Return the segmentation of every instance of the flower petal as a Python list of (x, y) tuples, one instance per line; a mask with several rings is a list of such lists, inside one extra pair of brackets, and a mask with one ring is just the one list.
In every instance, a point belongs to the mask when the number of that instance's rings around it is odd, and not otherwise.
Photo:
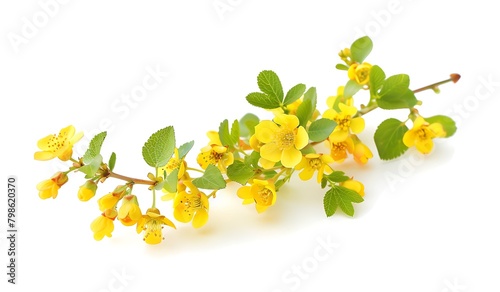
[(194, 217), (192, 222), (192, 226), (195, 228), (199, 228), (206, 224), (206, 223), (208, 220), (208, 212), (204, 209), (199, 209), (196, 213)]
[(293, 129), (297, 128), (299, 124), (299, 120), (297, 116), (293, 115), (281, 114), (282, 115), (277, 115), (274, 119), (274, 121), (275, 123), (280, 125), (282, 128)]
[(353, 133), (358, 133), (362, 132), (365, 127), (365, 122), (363, 118), (362, 117), (358, 117), (353, 119), (352, 119), (350, 123), (350, 128)]
[(261, 157), (271, 161), (276, 162), (280, 161), (282, 155), (282, 151), (281, 151), (276, 143), (269, 143), (264, 145), (263, 145), (260, 150)]
[(304, 127), (300, 126), (297, 130), (297, 131), (294, 144), (295, 144), (295, 148), (299, 149), (299, 150), (303, 148), (309, 143), (309, 139), (308, 134), (305, 129)]
[(274, 122), (267, 120), (265, 120), (260, 122), (256, 127), (255, 125), (255, 136), (260, 142), (264, 143), (268, 143), (274, 140), (275, 138), (275, 133), (280, 130), (279, 129), (278, 124), (277, 126)]
[(292, 168), (296, 166), (301, 161), (302, 157), (302, 153), (298, 150), (293, 147), (292, 147), (285, 149), (282, 151), (281, 160), (282, 165), (288, 168)]

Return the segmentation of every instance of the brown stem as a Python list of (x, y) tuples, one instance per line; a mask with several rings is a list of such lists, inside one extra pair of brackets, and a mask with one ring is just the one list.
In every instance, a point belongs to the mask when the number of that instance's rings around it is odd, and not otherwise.
[(111, 177), (123, 180), (128, 182), (132, 182), (135, 184), (155, 185), (155, 182), (150, 180), (146, 180), (129, 177), (115, 173), (110, 171), (107, 177)]
[(413, 93), (415, 93), (430, 89), (433, 89), (441, 85), (451, 81), (454, 83), (455, 83), (459, 80), (461, 76), (458, 74), (450, 74), (450, 78), (433, 84), (428, 85), (424, 87), (414, 90), (413, 89)]

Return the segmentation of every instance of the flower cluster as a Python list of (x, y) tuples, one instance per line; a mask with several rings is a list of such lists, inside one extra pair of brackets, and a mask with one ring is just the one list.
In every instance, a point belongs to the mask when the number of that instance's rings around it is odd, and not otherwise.
[[(373, 137), (379, 158), (385, 160), (397, 158), (411, 147), (424, 154), (430, 153), (434, 146), (433, 139), (451, 137), (456, 130), (454, 120), (442, 115), (423, 117), (416, 108), (422, 104), (414, 94), (427, 89), (437, 91), (437, 86), (449, 81), (457, 82), (459, 75), (453, 73), (451, 78), (416, 90), (409, 89), (409, 77), (403, 73), (387, 77), (381, 67), (364, 61), (372, 50), (372, 41), (366, 36), (355, 41), (351, 46), (340, 51), (339, 56), (342, 62), (335, 67), (346, 72), (346, 83), (338, 87), (336, 94), (326, 98), (326, 108), (320, 111), (316, 89), (299, 83), (285, 92), (277, 74), (269, 70), (261, 71), (257, 78), (258, 91), (247, 94), (246, 99), (250, 104), (272, 113), (272, 118), (262, 120), (251, 112), (231, 123), (227, 119), (221, 122), (218, 130), (207, 131), (208, 142), (197, 153), (195, 165), (189, 165), (185, 158), (195, 145), (193, 141), (181, 144), (176, 143), (174, 128), (169, 126), (153, 133), (143, 146), (143, 157), (150, 170), (143, 179), (125, 176), (114, 172), (116, 156), (113, 152), (104, 163), (101, 147), (106, 137), (106, 132), (98, 133), (90, 142), (89, 147), (82, 157), (73, 157), (73, 145), (83, 137), (71, 125), (64, 128), (56, 135), (49, 135), (39, 140), (34, 159), (43, 161), (57, 158), (70, 163), (68, 170), (59, 172), (36, 186), (41, 199), (56, 198), (73, 171), (85, 174), (85, 180), (76, 193), (81, 202), (89, 201), (97, 195), (99, 185), (112, 178), (120, 181), (111, 192), (97, 197), (97, 217), (89, 225), (96, 241), (113, 235), (115, 223), (134, 227), (147, 244), (159, 244), (164, 238), (164, 227), (178, 228), (167, 216), (171, 215), (180, 224), (190, 223), (194, 228), (201, 228), (209, 222), (210, 200), (215, 199), (218, 192), (231, 183), (239, 185), (236, 194), (244, 205), (251, 204), (259, 214), (267, 211), (278, 202), (280, 189), (293, 178), (294, 173), (303, 181), (314, 180), (321, 189), (327, 189), (323, 199), (326, 216), (332, 216), (338, 209), (350, 216), (354, 215), (354, 204), (364, 201), (365, 186), (359, 181), (337, 169), (337, 165), (349, 159), (360, 165), (364, 165), (375, 156), (366, 143), (365, 115), (374, 110), (406, 110), (409, 118), (402, 121), (390, 117), (378, 125)], [(152, 206), (141, 207), (139, 202), (145, 193), (152, 195)], [(138, 185), (146, 185), (147, 189), (140, 189)], [(164, 204), (171, 204), (170, 209), (165, 208)], [(163, 201), (157, 203), (157, 196)], [(410, 121), (413, 127), (406, 126)]]

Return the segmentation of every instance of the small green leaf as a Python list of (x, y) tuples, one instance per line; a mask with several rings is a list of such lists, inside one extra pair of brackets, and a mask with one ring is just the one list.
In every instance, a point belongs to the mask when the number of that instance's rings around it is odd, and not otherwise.
[(345, 175), (346, 174), (342, 171), (333, 171), (331, 174), (323, 176), (331, 182), (338, 182), (336, 183), (343, 182), (349, 180), (349, 177)]
[(274, 170), (266, 170), (262, 172), (262, 174), (264, 177), (264, 179), (270, 179), (276, 176), (277, 174), (278, 173)]
[(168, 175), (167, 176), (165, 180), (164, 179), (163, 189), (170, 193), (174, 193), (177, 191), (178, 173), (179, 169), (175, 169)]
[(321, 181), (321, 187), (323, 190), (326, 186), (328, 182), (328, 181), (324, 176)]
[(234, 163), (227, 168), (227, 174), (228, 178), (243, 185), (245, 185), (247, 182), (255, 173), (252, 167), (240, 161), (234, 161)]
[(183, 159), (188, 153), (192, 148), (194, 145), (194, 141), (190, 141), (190, 142), (185, 143), (180, 146), (178, 150), (179, 155), (179, 159)]
[(116, 156), (115, 152), (112, 152), (112, 153), (109, 160), (108, 165), (108, 166), (110, 170), (110, 171), (114, 171), (113, 170), (115, 166), (116, 160)]
[(309, 138), (311, 141), (315, 142), (319, 142), (325, 140), (332, 133), (336, 126), (337, 125), (335, 121), (328, 119), (322, 118), (311, 123), (308, 130)]
[(385, 95), (377, 100), (377, 104), (380, 108), (388, 110), (397, 109), (412, 108), (417, 104), (417, 100), (412, 90), (408, 89), (407, 88), (406, 92), (400, 95)]
[(403, 154), (408, 148), (403, 142), (403, 138), (404, 134), (408, 131), (408, 127), (402, 122), (394, 118), (389, 118), (381, 123), (378, 127), (374, 135), (374, 140), (378, 151), (379, 157), (383, 160), (388, 160), (396, 158)]
[(328, 217), (332, 216), (336, 211), (338, 207), (338, 201), (336, 197), (335, 198), (334, 188), (331, 188), (331, 189), (327, 191), (324, 197), (323, 201), (324, 205), (324, 209), (327, 216)]
[(270, 70), (265, 70), (260, 72), (257, 78), (258, 87), (262, 92), (266, 94), (278, 103), (278, 108), (281, 104), (284, 96), (283, 89), (281, 82), (276, 73)]
[(354, 96), (361, 88), (362, 90), (362, 85), (358, 84), (357, 82), (353, 80), (349, 80), (344, 87), (344, 92), (343, 96), (346, 98), (347, 98)]
[(245, 164), (250, 165), (255, 168), (259, 168), (258, 162), (259, 162), (260, 157), (260, 153), (256, 151), (253, 151), (251, 154), (245, 157)]
[(220, 124), (219, 129), (219, 137), (221, 142), (223, 146), (229, 146), (233, 144), (232, 141), (232, 139), (229, 132), (229, 124), (227, 119), (226, 119)]
[(308, 124), (307, 123), (312, 117), (316, 108), (317, 102), (317, 97), (316, 88), (314, 87), (310, 87), (304, 95), (304, 98), (302, 103), (301, 103), (297, 109), (297, 111), (296, 115), (299, 119), (300, 125), (304, 127)]
[(251, 93), (246, 96), (246, 100), (252, 105), (262, 108), (267, 109), (272, 109), (279, 108), (281, 105), (279, 101), (272, 97), (266, 94), (258, 92), (255, 92)]
[(405, 74), (399, 74), (388, 77), (383, 83), (379, 94), (381, 99), (387, 96), (390, 98), (396, 98), (401, 95), (405, 93), (409, 88), (409, 82), (410, 84), (409, 76)]
[(284, 105), (288, 105), (299, 99), (304, 93), (306, 89), (306, 85), (302, 84), (297, 84), (288, 91), (286, 95), (283, 103)]
[(355, 62), (362, 63), (369, 54), (371, 51), (373, 47), (373, 43), (371, 39), (367, 36), (360, 38), (353, 42), (350, 49), (351, 51), (351, 57)]
[(370, 73), (369, 84), (371, 96), (374, 97), (378, 95), (378, 91), (382, 86), (386, 77), (385, 73), (384, 72), (379, 66), (375, 65), (370, 69)]
[(240, 137), (240, 131), (239, 124), (238, 120), (234, 120), (231, 126), (231, 129), (230, 134), (231, 138), (232, 146), (239, 143), (238, 142)]
[(107, 134), (105, 131), (98, 134), (93, 137), (89, 144), (89, 148), (86, 151), (83, 157), (83, 161), (85, 164), (89, 164), (96, 157), (100, 154), (101, 148), (104, 140)]
[(241, 118), (239, 122), (240, 128), (240, 135), (243, 137), (250, 138), (255, 132), (255, 126), (260, 122), (259, 118), (256, 115), (249, 113), (247, 114), (246, 114)]
[(155, 168), (161, 167), (167, 164), (169, 160), (172, 156), (174, 152), (175, 146), (175, 136), (174, 129), (171, 125), (152, 134), (144, 145), (142, 149), (143, 158), (147, 164)]
[(312, 145), (309, 144), (305, 146), (305, 147), (300, 150), (302, 154), (303, 155), (312, 154), (316, 153), (316, 151)]
[(340, 186), (333, 186), (325, 195), (324, 200), (324, 204), (325, 212), (328, 217), (333, 215), (338, 207), (347, 215), (352, 217), (354, 214), (354, 208), (352, 203), (358, 203), (363, 202), (363, 198), (356, 192), (350, 189)]
[(92, 160), (85, 165), (79, 168), (78, 170), (83, 173), (86, 174), (85, 178), (89, 179), (94, 177), (101, 165), (103, 157), (99, 154), (98, 154), (92, 158)]
[(447, 116), (441, 115), (438, 115), (427, 118), (424, 119), (431, 124), (434, 123), (440, 123), (443, 127), (444, 131), (446, 132), (446, 136), (444, 137), (449, 137), (453, 135), (456, 132), (457, 128), (454, 120)]
[(226, 187), (226, 183), (219, 169), (215, 165), (209, 164), (205, 170), (204, 174), (201, 177), (193, 179), (192, 183), (197, 187), (204, 189), (217, 190), (222, 189)]
[(340, 63), (335, 66), (335, 68), (339, 70), (345, 70), (346, 70), (346, 71), (350, 68), (344, 64), (340, 64)]

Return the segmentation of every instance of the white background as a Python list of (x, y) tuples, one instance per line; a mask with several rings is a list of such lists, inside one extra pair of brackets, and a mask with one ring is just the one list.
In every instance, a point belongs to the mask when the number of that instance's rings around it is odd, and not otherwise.
[[(0, 2), (0, 78), (2, 149), (1, 179), (14, 174), (18, 179), (18, 286), (7, 284), (6, 199), (1, 203), (1, 291), (17, 291), (134, 291), (152, 289), (163, 291), (215, 289), (222, 291), (498, 291), (500, 266), (499, 206), (497, 137), (500, 75), (498, 71), (498, 15), (491, 1), (308, 1), (69, 1), (48, 7), (50, 16), (41, 8), (48, 0)], [(211, 201), (210, 222), (199, 231), (179, 222), (177, 230), (165, 230), (165, 241), (159, 246), (147, 246), (133, 229), (117, 225), (112, 237), (96, 242), (88, 225), (99, 214), (96, 199), (82, 204), (75, 194), (84, 180), (80, 174), (72, 174), (56, 200), (40, 200), (35, 185), (63, 167), (55, 161), (46, 162), (33, 161), (37, 140), (70, 124), (89, 136), (108, 129), (103, 154), (118, 153), (116, 172), (143, 178), (151, 169), (142, 161), (141, 147), (152, 132), (169, 125), (175, 126), (178, 144), (194, 139), (196, 143), (189, 161), (206, 142), (205, 131), (217, 128), (220, 120), (239, 118), (248, 111), (267, 119), (269, 113), (246, 104), (245, 95), (257, 90), (256, 77), (261, 70), (270, 69), (278, 73), (286, 90), (299, 82), (317, 87), (320, 110), (326, 109), (326, 98), (346, 81), (346, 73), (335, 69), (338, 51), (365, 33), (374, 39), (374, 49), (367, 61), (381, 66), (387, 74), (408, 73), (413, 89), (447, 78), (450, 73), (461, 73), (460, 83), (441, 86), (442, 94), (426, 92), (416, 96), (423, 101), (422, 115), (447, 114), (457, 119), (458, 131), (452, 138), (438, 142), (433, 153), (423, 158), (412, 150), (396, 161), (384, 162), (375, 157), (365, 168), (350, 162), (335, 166), (365, 183), (365, 202), (357, 205), (354, 219), (338, 214), (325, 219), (322, 203), (323, 192), (314, 182), (302, 183), (296, 178), (280, 192), (276, 205), (260, 216), (252, 206), (243, 206), (235, 194), (237, 186), (231, 186)], [(139, 102), (124, 104), (122, 96), (131, 94), (149, 73), (149, 68), (163, 72), (156, 87)], [(367, 128), (361, 136), (376, 154), (371, 137), (378, 123), (387, 116), (402, 117), (406, 114), (395, 111), (366, 115)], [(111, 191), (119, 181), (109, 179), (98, 191), (99, 196)], [(145, 207), (151, 202), (146, 188), (135, 188)], [(160, 202), (160, 208), (172, 219), (170, 204)], [(218, 12), (213, 4), (230, 5), (230, 10)], [(27, 22), (37, 25), (30, 32)]]

